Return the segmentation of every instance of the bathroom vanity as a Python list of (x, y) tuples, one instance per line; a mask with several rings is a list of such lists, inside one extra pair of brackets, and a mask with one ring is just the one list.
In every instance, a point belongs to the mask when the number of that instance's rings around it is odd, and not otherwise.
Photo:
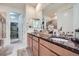
[(49, 35), (45, 34), (47, 35), (38, 33), (37, 34), (33, 33), (28, 33), (28, 37), (27, 35), (28, 39), (27, 37), (28, 41), (28, 47), (31, 49), (33, 56), (78, 56), (79, 54), (79, 44), (75, 42), (73, 42), (69, 40), (62, 39), (60, 38), (61, 39), (57, 38), (49, 38)]

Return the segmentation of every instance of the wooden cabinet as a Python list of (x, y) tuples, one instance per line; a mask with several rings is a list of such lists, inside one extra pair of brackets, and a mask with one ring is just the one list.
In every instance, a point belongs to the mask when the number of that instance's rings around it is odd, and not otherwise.
[(44, 39), (42, 39), (42, 38), (31, 35), (28, 35), (28, 45), (32, 51), (33, 56), (75, 56), (79, 55), (79, 54), (77, 54), (73, 52), (62, 47), (54, 44), (54, 43), (49, 42)]
[(30, 49), (32, 50), (33, 45), (33, 41), (30, 37)]
[(51, 45), (51, 47), (49, 48), (61, 56), (75, 56), (79, 55), (66, 49), (56, 45), (51, 43), (50, 47)]
[(38, 42), (34, 40), (33, 41), (33, 47), (38, 50)]
[[(40, 43), (46, 47), (50, 50), (51, 50), (53, 54), (56, 55), (53, 53), (54, 52), (57, 54), (57, 55), (64, 56), (75, 56), (79, 55), (66, 49), (54, 44), (41, 39), (40, 38)], [(45, 51), (45, 55), (46, 53), (46, 51), (49, 52), (43, 47), (41, 48), (40, 46), (40, 52), (41, 50), (41, 49)], [(50, 51), (49, 53), (46, 54), (50, 55), (51, 55)], [(44, 53), (43, 52), (43, 54), (44, 54)]]
[(50, 42), (48, 42), (44, 40), (40, 39), (40, 44), (41, 44), (47, 47), (48, 48), (50, 48)]
[(33, 56), (38, 56), (38, 51), (34, 46), (33, 49)]
[(36, 41), (38, 41), (38, 38), (33, 36), (33, 38), (32, 39)]
[(33, 43), (32, 36), (28, 34), (27, 39), (28, 47), (32, 50)]
[(38, 56), (38, 38), (37, 37), (33, 37), (33, 54), (34, 56)]
[(30, 38), (28, 33), (27, 38), (27, 44), (29, 48), (30, 42)]
[(49, 48), (50, 48), (50, 42), (48, 42), (44, 40), (40, 39), (40, 55), (43, 56), (56, 56), (56, 54), (52, 52)]
[(42, 56), (56, 56), (56, 54), (55, 54), (46, 48), (44, 46), (40, 45), (40, 53), (39, 51), (41, 57)]

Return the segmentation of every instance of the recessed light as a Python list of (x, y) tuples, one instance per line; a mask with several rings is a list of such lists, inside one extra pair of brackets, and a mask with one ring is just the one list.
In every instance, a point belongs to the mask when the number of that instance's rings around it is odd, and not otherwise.
[(10, 15), (16, 14), (14, 12), (10, 12)]

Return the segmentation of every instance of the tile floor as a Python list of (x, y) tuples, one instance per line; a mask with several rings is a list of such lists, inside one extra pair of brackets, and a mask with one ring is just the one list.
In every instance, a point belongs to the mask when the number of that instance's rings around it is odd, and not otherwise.
[(18, 49), (22, 49), (26, 48), (24, 44), (20, 41), (19, 42), (13, 43), (11, 44), (13, 48), (13, 52), (9, 55), (7, 56), (17, 56), (17, 51)]

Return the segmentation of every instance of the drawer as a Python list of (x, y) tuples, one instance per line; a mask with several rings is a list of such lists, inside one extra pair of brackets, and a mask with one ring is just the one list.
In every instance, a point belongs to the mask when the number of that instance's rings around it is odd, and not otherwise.
[(48, 42), (44, 40), (40, 39), (40, 43), (48, 48), (50, 48), (50, 42)]
[(34, 36), (33, 35), (33, 40), (39, 41), (38, 40), (38, 38)]
[(37, 50), (38, 48), (38, 42), (37, 42), (33, 40), (33, 48), (34, 46)]
[(44, 46), (40, 45), (40, 56), (56, 56), (56, 54), (55, 54), (46, 48)]
[(32, 35), (28, 34), (27, 33), (27, 37), (33, 38), (32, 37)]
[(31, 38), (29, 40), (29, 45), (32, 50), (32, 44), (33, 42)]
[(76, 56), (79, 55), (68, 50), (61, 47), (54, 44), (51, 44), (51, 45), (50, 49), (57, 53), (58, 54), (62, 56)]
[(33, 47), (33, 56), (38, 56), (38, 50), (37, 49)]
[(32, 43), (32, 38), (28, 36), (27, 38), (27, 42), (28, 46)]

